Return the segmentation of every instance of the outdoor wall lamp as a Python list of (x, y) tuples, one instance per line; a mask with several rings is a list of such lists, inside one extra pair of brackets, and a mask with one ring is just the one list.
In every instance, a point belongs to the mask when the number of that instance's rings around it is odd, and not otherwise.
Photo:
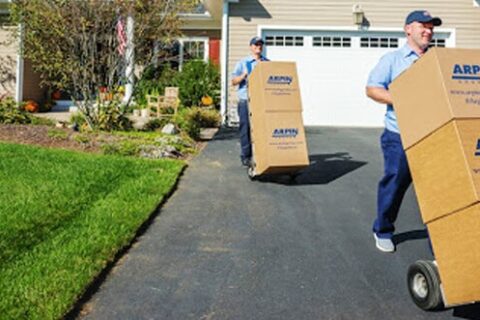
[(353, 21), (354, 25), (355, 25), (359, 27), (363, 25), (364, 17), (364, 12), (361, 5), (359, 4), (354, 4), (352, 10)]

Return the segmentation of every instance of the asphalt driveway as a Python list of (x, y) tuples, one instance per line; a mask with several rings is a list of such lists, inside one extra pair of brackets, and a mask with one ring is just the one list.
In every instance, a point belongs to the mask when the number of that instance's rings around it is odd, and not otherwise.
[(236, 131), (223, 130), (191, 164), (180, 181), (178, 189), (163, 207), (149, 228), (109, 274), (98, 290), (84, 307), (84, 319), (370, 319), (480, 319), (480, 305), (474, 305), (438, 312), (425, 312), (417, 308), (409, 297), (406, 284), (406, 272), (409, 265), (418, 259), (431, 258), (426, 237), (413, 190), (409, 190), (402, 206), (397, 225), (397, 252), (393, 254), (381, 253), (375, 248), (371, 228), (375, 212), (376, 186), (382, 172), (382, 160), (379, 147), (380, 129), (324, 128), (307, 129), (308, 146), (312, 165), (293, 181), (282, 176), (251, 182), (239, 161)]

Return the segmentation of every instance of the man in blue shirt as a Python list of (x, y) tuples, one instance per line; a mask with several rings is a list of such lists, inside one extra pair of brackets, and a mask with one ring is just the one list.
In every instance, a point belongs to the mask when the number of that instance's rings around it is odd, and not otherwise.
[(376, 242), (376, 247), (383, 252), (395, 252), (395, 246), (391, 238), (395, 230), (394, 225), (404, 195), (412, 181), (406, 157), (402, 145), (392, 99), (388, 90), (391, 82), (425, 53), (433, 36), (433, 30), (435, 26), (440, 26), (442, 22), (440, 18), (431, 16), (429, 12), (424, 10), (418, 10), (410, 13), (406, 19), (404, 29), (406, 36), (407, 42), (401, 49), (385, 54), (371, 72), (369, 76), (366, 91), (367, 96), (376, 101), (388, 105), (385, 117), (385, 129), (380, 139), (384, 160), (384, 175), (379, 183), (377, 199), (377, 217), (373, 225), (373, 231)]
[(241, 149), (241, 161), (244, 166), (250, 166), (252, 154), (251, 145), (250, 130), (248, 104), (248, 77), (259, 62), (269, 60), (262, 55), (262, 53), (264, 42), (261, 37), (255, 37), (250, 40), (250, 47), (251, 55), (240, 60), (236, 65), (232, 75), (232, 85), (238, 86), (237, 95), (238, 93), (238, 103), (239, 125)]

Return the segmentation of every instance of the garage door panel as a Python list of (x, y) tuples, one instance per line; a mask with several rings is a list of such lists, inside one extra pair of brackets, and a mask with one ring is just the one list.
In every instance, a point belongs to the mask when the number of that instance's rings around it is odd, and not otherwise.
[(326, 31), (298, 30), (266, 30), (262, 33), (266, 40), (266, 54), (272, 61), (293, 61), (297, 63), (304, 114), (304, 124), (309, 125), (360, 126), (383, 126), (385, 106), (374, 102), (365, 96), (365, 88), (369, 72), (374, 66), (382, 55), (403, 45), (405, 41), (402, 31), (338, 31), (330, 30)]
[(297, 65), (304, 112), (304, 121), (306, 125), (370, 126), (383, 126), (384, 107), (371, 102), (365, 96), (365, 86), (369, 72), (385, 51), (379, 50), (370, 51), (350, 48), (286, 47), (267, 48), (267, 56), (274, 61), (295, 61)]

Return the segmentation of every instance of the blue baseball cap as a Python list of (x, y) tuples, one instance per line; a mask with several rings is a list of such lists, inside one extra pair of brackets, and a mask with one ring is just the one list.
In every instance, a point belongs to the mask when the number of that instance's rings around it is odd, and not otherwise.
[(250, 45), (254, 45), (255, 44), (260, 43), (264, 44), (264, 42), (262, 38), (257, 36), (255, 37), (253, 37), (250, 41)]
[(428, 11), (424, 10), (415, 10), (417, 11), (412, 11), (407, 17), (405, 21), (405, 25), (407, 25), (413, 22), (427, 23), (429, 22), (433, 23), (434, 26), (439, 26), (442, 24), (442, 20), (440, 18), (436, 17), (432, 17), (430, 13)]

